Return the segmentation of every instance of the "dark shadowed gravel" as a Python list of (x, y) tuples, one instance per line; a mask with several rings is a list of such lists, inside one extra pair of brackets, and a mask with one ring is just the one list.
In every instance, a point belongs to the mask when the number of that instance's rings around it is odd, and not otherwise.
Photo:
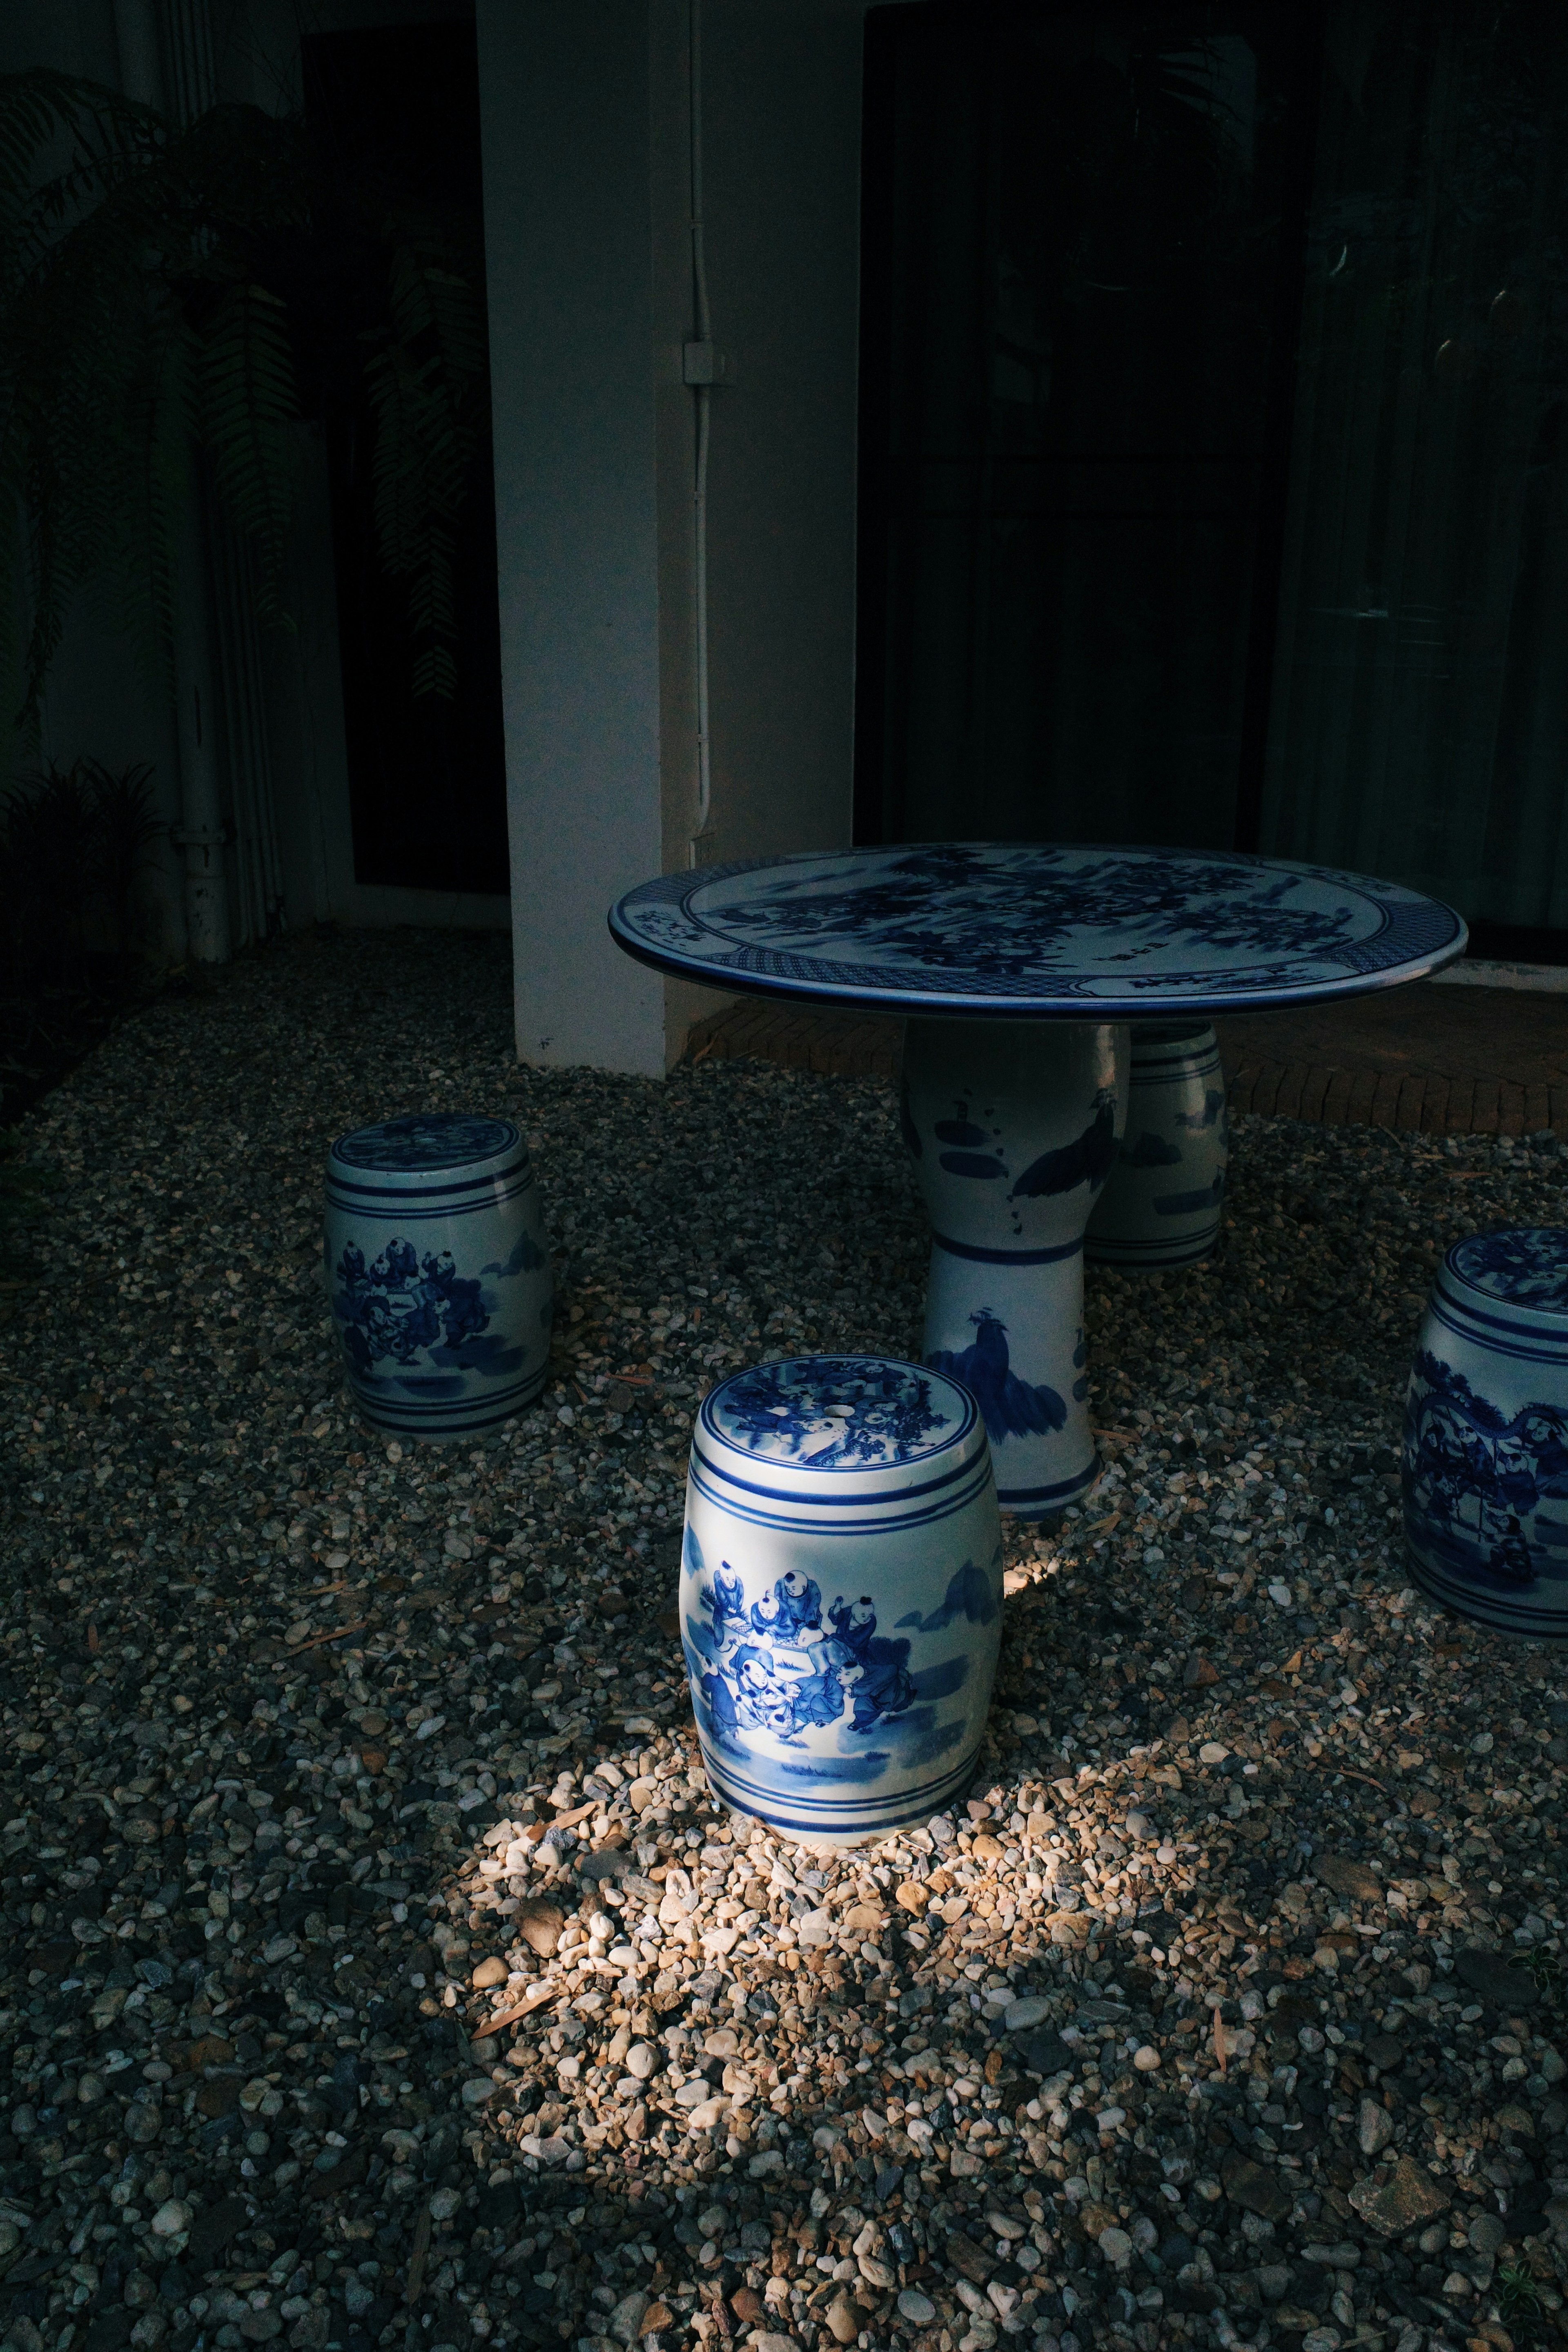
[[(0, 2330), (18, 2352), (204, 2345), (632, 2347), (1039, 2345), (1495, 2346), (1559, 2337), (1568, 2204), (1560, 1835), (1568, 1714), (1558, 1655), (1442, 1620), (1407, 1586), (1395, 1521), (1398, 1394), (1426, 1283), (1446, 1241), (1478, 1225), (1561, 1217), (1556, 1150), (1244, 1120), (1222, 1254), (1163, 1284), (1091, 1276), (1092, 1372), (1109, 1469), (1089, 1506), (1050, 1534), (1013, 1530), (1001, 1695), (969, 1807), (877, 1851), (823, 1864), (714, 1808), (696, 1766), (669, 1603), (689, 1415), (721, 1369), (805, 1346), (910, 1352), (917, 1344), (925, 1244), (887, 1087), (735, 1063), (685, 1068), (666, 1085), (519, 1070), (510, 1054), (507, 973), (491, 943), (406, 937), (290, 946), (127, 1025), (30, 1118), (19, 1141), (40, 1182), (7, 1242), (0, 1323), (5, 1623), (0, 1964)], [(542, 1405), (483, 1448), (399, 1449), (350, 1417), (330, 1345), (317, 1265), (321, 1160), (334, 1133), (404, 1108), (509, 1109), (535, 1144), (560, 1281), (556, 1360)]]

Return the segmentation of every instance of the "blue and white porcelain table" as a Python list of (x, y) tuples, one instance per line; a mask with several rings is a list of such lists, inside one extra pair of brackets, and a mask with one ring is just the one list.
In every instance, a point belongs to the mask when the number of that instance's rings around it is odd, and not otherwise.
[[(987, 1423), (1002, 1507), (1027, 1517), (1056, 1514), (1090, 1485), (1099, 1468), (1088, 1415), (1082, 1303), (1083, 1243), (1092, 1207), (1125, 1142), (1131, 1023), (1210, 1022), (1216, 1013), (1349, 997), (1426, 977), (1464, 952), (1466, 927), (1453, 909), (1399, 886), (1336, 871), (1237, 855), (1141, 848), (974, 844), (878, 847), (752, 861), (666, 876), (627, 893), (608, 918), (616, 943), (653, 968), (728, 992), (908, 1014), (902, 1124), (933, 1224), (924, 1358), (972, 1389)], [(1190, 1204), (1193, 1182), (1173, 1161), (1173, 1197)]]

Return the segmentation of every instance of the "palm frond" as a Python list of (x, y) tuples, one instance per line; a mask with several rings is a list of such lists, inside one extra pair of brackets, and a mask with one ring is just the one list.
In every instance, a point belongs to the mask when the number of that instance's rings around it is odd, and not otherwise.
[(256, 557), (258, 604), (265, 614), (277, 617), (293, 482), (289, 428), (299, 414), (286, 311), (282, 300), (259, 285), (246, 283), (234, 285), (221, 297), (205, 337), (201, 365), (200, 437), (212, 457), (219, 493), (236, 528), (248, 540)]
[(488, 375), (484, 312), (476, 273), (436, 225), (404, 215), (387, 222), (390, 333), (376, 339), (365, 367), (376, 429), (372, 455), (375, 524), (382, 560), (390, 572), (407, 579), (416, 651), (412, 680), (416, 694), (450, 697), (457, 691), (456, 646), (458, 630), (454, 558), (455, 526), (471, 486)]
[(179, 542), (202, 461), (227, 515), (251, 549), (260, 609), (278, 621), (295, 470), (290, 429), (299, 415), (289, 308), (278, 289), (305, 267), (305, 320), (332, 272), (319, 250), (347, 221), (349, 254), (381, 249), (383, 323), (362, 345), (374, 424), (374, 515), (382, 564), (407, 585), (419, 692), (455, 690), (455, 531), (482, 445), (488, 394), (482, 257), (462, 223), (412, 205), (388, 212), (381, 186), (325, 179), (300, 121), (225, 102), (184, 127), (83, 79), (37, 70), (0, 77), (0, 535), (12, 528), (26, 551), (24, 593), (0, 553), (0, 673), (17, 671), (23, 735), (37, 740), (42, 688), (78, 592), (118, 581), (135, 645), (159, 667), (172, 665)]

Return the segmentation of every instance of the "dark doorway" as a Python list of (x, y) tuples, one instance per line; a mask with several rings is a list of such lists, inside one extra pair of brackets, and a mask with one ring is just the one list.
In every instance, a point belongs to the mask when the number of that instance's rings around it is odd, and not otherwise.
[[(371, 472), (372, 417), (361, 368), (329, 368), (322, 403), (331, 489), (355, 877), (360, 884), (503, 894), (509, 887), (492, 459), (488, 428), (481, 434), (451, 559), (458, 624), (457, 693), (450, 699), (413, 691), (414, 646), (405, 583), (389, 577), (378, 561)], [(302, 46), (308, 115), (316, 135), (384, 184), (389, 207), (414, 201), (456, 216), (483, 249), (477, 47), (472, 23), (445, 23), (310, 36)], [(345, 289), (344, 316), (327, 323), (338, 346), (359, 332), (352, 287)]]
[(963, 838), (1148, 841), (1226, 848), (1256, 837), (1288, 458), (1291, 373), (1320, 48), (1311, 6), (1121, 7), (1096, 0), (1024, 6), (939, 4), (877, 9), (868, 17), (862, 382), (862, 593), (857, 760), (857, 837), (864, 841)]

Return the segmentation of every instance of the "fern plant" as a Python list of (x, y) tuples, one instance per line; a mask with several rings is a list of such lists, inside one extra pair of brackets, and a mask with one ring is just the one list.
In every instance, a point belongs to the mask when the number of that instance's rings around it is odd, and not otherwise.
[(302, 415), (301, 377), (320, 402), (346, 366), (358, 371), (374, 415), (374, 516), (381, 561), (406, 586), (416, 648), (416, 690), (448, 696), (456, 689), (453, 540), (486, 423), (488, 373), (479, 238), (462, 215), (414, 207), (350, 167), (299, 118), (225, 102), (180, 128), (156, 110), (86, 79), (36, 69), (0, 77), (0, 530), (14, 535), (16, 561), (0, 561), (0, 622), (20, 676), (19, 728), (36, 740), (42, 687), (79, 592), (117, 582), (138, 641), (166, 666), (172, 662), (182, 518), (206, 484), (250, 549), (262, 614), (285, 623), (283, 583), (295, 475), (289, 427)]
[(50, 762), (0, 794), (0, 986), (31, 997), (41, 988), (79, 985), (91, 957), (132, 958), (132, 892), (163, 828), (154, 812), (150, 762), (114, 772), (98, 760), (83, 757), (66, 769)]

